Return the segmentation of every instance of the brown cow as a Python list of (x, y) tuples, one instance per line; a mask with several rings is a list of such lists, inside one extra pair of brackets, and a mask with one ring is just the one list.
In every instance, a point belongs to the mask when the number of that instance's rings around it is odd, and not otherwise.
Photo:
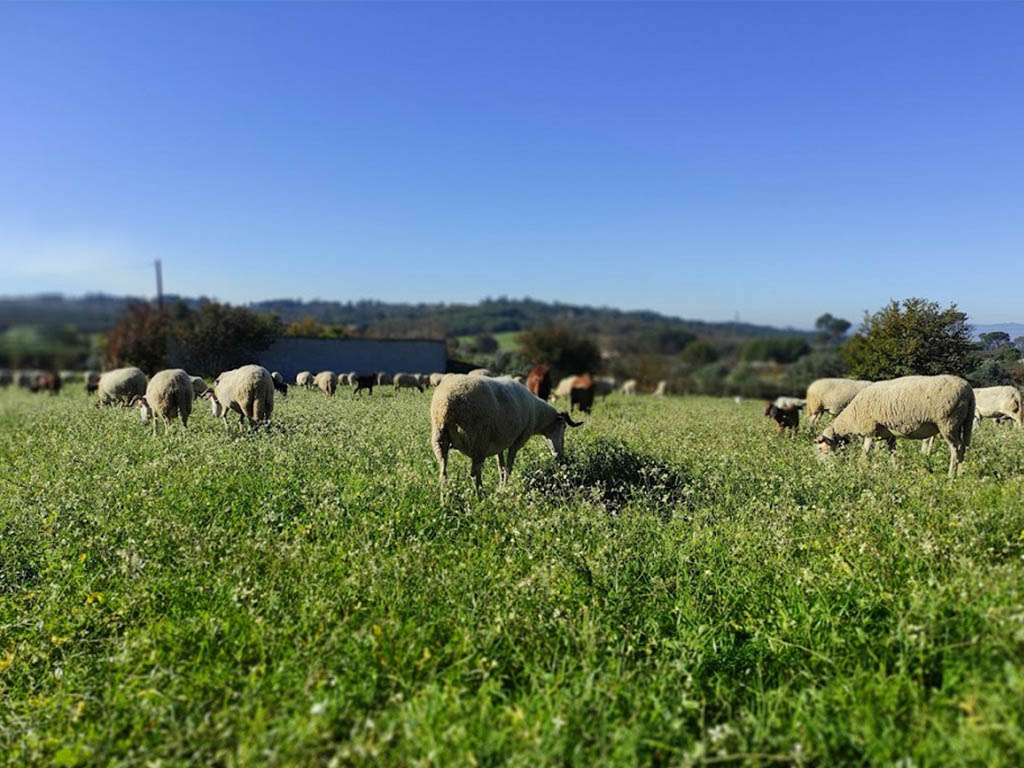
[(526, 386), (533, 394), (545, 402), (549, 399), (552, 387), (552, 383), (550, 373), (550, 366), (539, 364), (530, 369), (526, 382)]
[(572, 382), (570, 393), (570, 412), (574, 409), (578, 407), (580, 411), (590, 414), (595, 397), (596, 389), (595, 381), (589, 373), (585, 373), (576, 377)]

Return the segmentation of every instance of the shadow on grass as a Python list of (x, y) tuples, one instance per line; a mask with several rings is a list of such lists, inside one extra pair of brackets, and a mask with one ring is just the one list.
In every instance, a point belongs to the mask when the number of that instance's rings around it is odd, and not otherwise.
[(686, 500), (690, 479), (685, 468), (635, 451), (622, 441), (610, 439), (600, 439), (564, 456), (560, 464), (543, 463), (524, 474), (524, 485), (529, 491), (541, 493), (551, 498), (570, 498), (576, 495), (588, 495), (601, 503), (612, 512), (618, 513), (632, 500), (640, 501), (666, 521), (672, 517), (673, 510)]

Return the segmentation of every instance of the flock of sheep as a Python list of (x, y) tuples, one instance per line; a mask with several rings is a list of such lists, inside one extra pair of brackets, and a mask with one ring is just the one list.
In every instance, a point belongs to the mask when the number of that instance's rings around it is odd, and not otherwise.
[[(556, 460), (563, 452), (565, 428), (581, 426), (570, 415), (576, 409), (589, 413), (597, 394), (605, 395), (615, 391), (636, 395), (638, 383), (582, 374), (565, 378), (553, 387), (548, 366), (536, 365), (526, 377), (496, 376), (484, 368), (464, 374), (450, 374), (301, 372), (295, 385), (333, 396), (340, 385), (353, 387), (353, 395), (380, 385), (419, 390), (434, 389), (430, 404), (432, 448), (439, 466), (441, 488), (444, 492), (449, 451), (454, 448), (471, 459), (471, 475), (479, 491), (482, 486), (482, 469), (485, 459), (496, 455), (501, 485), (507, 484), (517, 453), (532, 435), (543, 435)], [(1020, 391), (1011, 386), (974, 389), (964, 379), (952, 375), (910, 376), (879, 382), (834, 378), (818, 379), (808, 387), (805, 398), (781, 397), (765, 405), (765, 414), (776, 422), (780, 431), (799, 429), (799, 412), (805, 409), (811, 424), (826, 412), (835, 418), (814, 441), (821, 452), (831, 453), (855, 438), (863, 438), (866, 453), (875, 439), (884, 440), (892, 453), (898, 437), (924, 441), (922, 451), (929, 452), (936, 435), (945, 440), (950, 450), (949, 476), (957, 475), (970, 443), (974, 424), (984, 418), (1024, 422)], [(241, 424), (255, 428), (271, 422), (275, 392), (286, 395), (289, 387), (281, 375), (255, 364), (220, 373), (212, 385), (180, 369), (162, 370), (149, 379), (135, 366), (85, 375), (86, 391), (96, 391), (98, 405), (139, 406), (143, 422), (151, 422), (155, 435), (158, 423), (179, 419), (185, 427), (196, 399), (209, 399), (213, 415), (227, 423), (228, 413), (238, 414)], [(62, 378), (53, 372), (37, 372), (36, 378), (17, 382), (36, 391), (58, 392)], [(569, 398), (569, 411), (559, 411), (548, 401)], [(661, 382), (653, 394), (666, 395), (667, 383)], [(11, 383), (12, 377), (0, 374), (0, 383)]]

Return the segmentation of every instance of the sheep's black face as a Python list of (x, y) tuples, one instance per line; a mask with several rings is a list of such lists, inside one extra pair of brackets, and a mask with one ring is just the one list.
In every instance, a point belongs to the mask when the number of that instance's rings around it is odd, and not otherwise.
[(849, 441), (848, 437), (840, 436), (836, 436), (832, 428), (828, 427), (815, 441), (819, 451), (823, 453), (833, 453), (842, 449)]

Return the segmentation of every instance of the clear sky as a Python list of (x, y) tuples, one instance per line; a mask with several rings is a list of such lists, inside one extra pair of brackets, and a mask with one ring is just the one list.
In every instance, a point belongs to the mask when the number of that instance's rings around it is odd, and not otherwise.
[(891, 299), (914, 295), (958, 303), (978, 324), (1024, 319), (1024, 4), (768, 4), (147, 4), (0, 4), (0, 295), (45, 291), (153, 294), (152, 259), (163, 258), (166, 291), (239, 302), (277, 297), (465, 302), (500, 295), (655, 310), (687, 317), (808, 326), (824, 310), (856, 320)]

